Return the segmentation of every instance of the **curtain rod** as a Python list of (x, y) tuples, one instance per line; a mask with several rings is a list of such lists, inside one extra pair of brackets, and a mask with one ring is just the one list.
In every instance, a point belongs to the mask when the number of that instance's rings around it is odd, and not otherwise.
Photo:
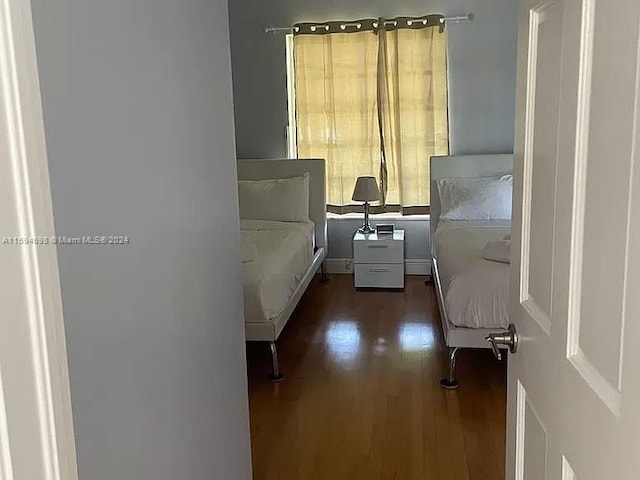
[[(444, 23), (447, 22), (455, 22), (457, 23), (463, 21), (471, 21), (475, 18), (473, 13), (469, 13), (469, 14), (453, 16), (445, 17), (440, 20)], [(290, 27), (278, 27), (270, 26), (264, 28), (265, 34), (271, 33), (286, 32), (292, 32), (294, 28)]]

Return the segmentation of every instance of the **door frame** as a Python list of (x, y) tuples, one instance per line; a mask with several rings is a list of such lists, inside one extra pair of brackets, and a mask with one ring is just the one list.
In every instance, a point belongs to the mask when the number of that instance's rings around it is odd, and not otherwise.
[[(0, 175), (10, 176), (15, 201), (18, 230), (15, 235), (24, 238), (49, 238), (55, 235), (44, 126), (31, 7), (30, 0), (0, 0), (0, 151), (9, 161), (0, 162)], [(44, 466), (45, 474), (42, 480), (77, 480), (77, 469), (66, 346), (56, 245), (38, 245), (32, 244), (3, 247), (14, 248), (20, 259), (24, 281), (21, 287), (24, 291), (27, 305), (29, 328), (20, 330), (10, 328), (2, 335), (17, 336), (31, 344), (30, 365), (22, 365), (36, 397), (37, 411), (19, 412), (18, 417), (36, 414), (40, 435), (33, 443)], [(13, 392), (3, 389), (1, 370), (17, 367), (8, 360), (6, 365), (0, 364), (0, 480), (13, 480), (13, 465), (32, 456), (35, 452), (11, 451), (12, 432), (8, 430), (5, 400)], [(28, 339), (20, 332), (28, 331)]]

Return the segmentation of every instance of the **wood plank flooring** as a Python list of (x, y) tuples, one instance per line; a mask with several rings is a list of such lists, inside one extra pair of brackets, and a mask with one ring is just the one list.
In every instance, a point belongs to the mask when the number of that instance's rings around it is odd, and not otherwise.
[(351, 275), (332, 275), (329, 282), (322, 284), (315, 279), (278, 341), (281, 368), (286, 377), (282, 384), (268, 381), (269, 357), (266, 344), (249, 344), (248, 354), (253, 466), (255, 480), (402, 480), (417, 479), (440, 480), (499, 480), (504, 479), (506, 386), (506, 365), (494, 359), (489, 351), (462, 351), (458, 358), (459, 389), (451, 392), (441, 389), (438, 383), (447, 365), (435, 292), (421, 277), (408, 277), (405, 291), (354, 291)]

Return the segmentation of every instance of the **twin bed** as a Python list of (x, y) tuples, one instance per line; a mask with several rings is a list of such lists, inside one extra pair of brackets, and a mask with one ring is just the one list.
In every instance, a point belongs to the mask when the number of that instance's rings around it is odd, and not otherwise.
[(268, 342), (272, 358), (272, 379), (279, 382), (283, 377), (279, 367), (276, 343), (299, 301), (316, 273), (320, 270), (326, 254), (327, 238), (324, 160), (312, 159), (308, 160), (239, 160), (238, 167), (243, 285), (245, 309), (245, 333), (247, 341)]
[[(486, 260), (482, 254), (488, 242), (501, 241), (510, 235), (510, 219), (480, 219), (478, 207), (469, 220), (463, 215), (448, 215), (455, 218), (442, 218), (442, 195), (441, 188), (445, 179), (498, 179), (512, 173), (513, 155), (508, 154), (493, 155), (472, 155), (437, 157), (431, 158), (431, 207), (432, 275), (436, 288), (445, 343), (449, 349), (449, 375), (441, 380), (443, 388), (456, 388), (458, 384), (455, 375), (456, 357), (461, 348), (490, 348), (486, 338), (489, 334), (502, 332), (508, 327), (509, 277), (509, 263)], [(510, 198), (508, 205), (497, 205), (498, 209), (505, 207), (510, 218)], [(503, 218), (508, 215), (496, 215)]]
[[(246, 341), (269, 342), (272, 358), (272, 380), (284, 378), (279, 369), (276, 342), (305, 291), (325, 259), (327, 247), (327, 234), (324, 160), (240, 160), (238, 166), (245, 309)], [(502, 332), (508, 327), (509, 267), (508, 262), (487, 260), (483, 252), (488, 242), (504, 240), (510, 233), (511, 204), (498, 206), (498, 219), (485, 214), (487, 210), (495, 213), (495, 206), (474, 202), (473, 195), (465, 190), (466, 181), (510, 178), (513, 161), (513, 154), (435, 157), (431, 158), (431, 215), (432, 275), (436, 288), (445, 343), (449, 349), (449, 373), (440, 383), (445, 388), (456, 388), (455, 368), (457, 354), (461, 348), (490, 348), (485, 338), (490, 334)], [(446, 197), (446, 182), (463, 185), (461, 197), (454, 201), (471, 205), (471, 215), (452, 208), (451, 199)], [(481, 187), (481, 197), (492, 201), (490, 187)]]

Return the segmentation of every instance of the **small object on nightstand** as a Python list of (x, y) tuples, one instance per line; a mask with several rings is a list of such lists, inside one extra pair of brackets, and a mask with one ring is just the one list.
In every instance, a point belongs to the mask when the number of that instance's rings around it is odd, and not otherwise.
[(356, 232), (353, 239), (354, 265), (354, 282), (356, 288), (395, 288), (400, 289), (404, 288), (404, 230), (395, 230), (391, 235), (379, 235), (375, 233), (367, 234)]
[(377, 224), (375, 227), (377, 235), (393, 235), (395, 228), (394, 224)]

